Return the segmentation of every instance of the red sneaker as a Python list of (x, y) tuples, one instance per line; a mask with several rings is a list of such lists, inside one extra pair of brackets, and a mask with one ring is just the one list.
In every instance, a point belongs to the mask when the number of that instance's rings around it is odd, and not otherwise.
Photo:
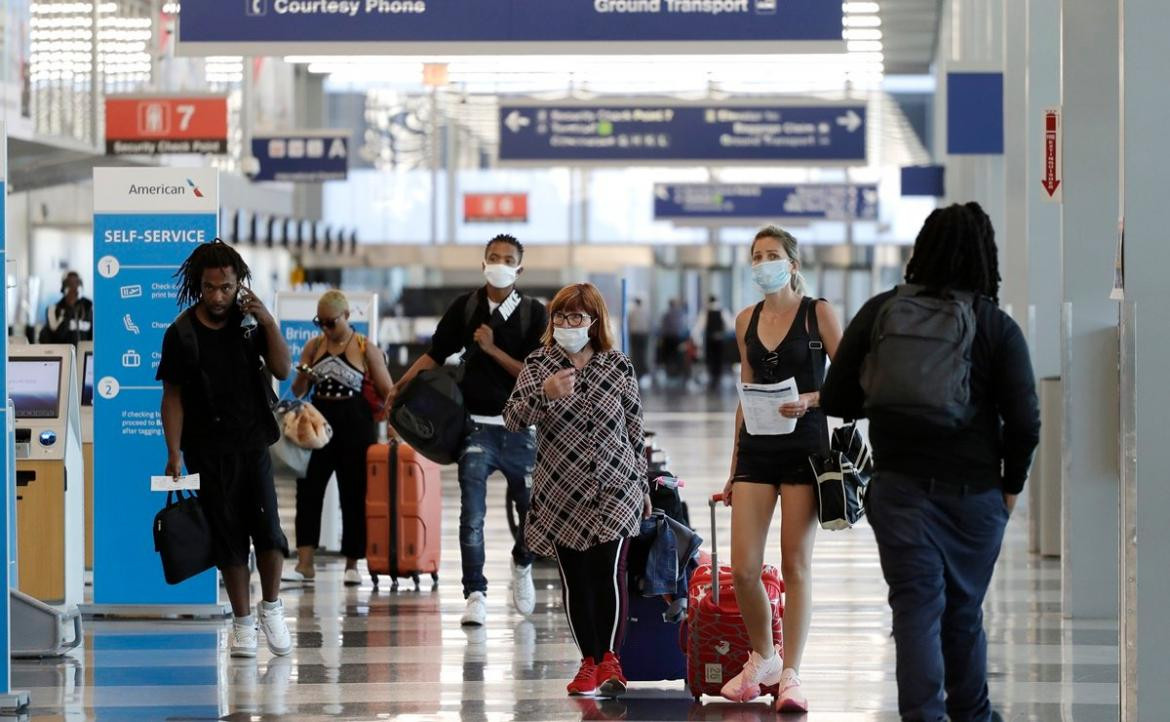
[(622, 670), (619, 658), (612, 652), (606, 652), (601, 664), (597, 667), (596, 676), (599, 694), (608, 697), (616, 697), (625, 693), (628, 682)]
[(568, 693), (572, 696), (590, 696), (596, 694), (598, 685), (597, 680), (597, 665), (591, 657), (587, 657), (582, 660), (580, 668), (574, 679), (567, 687)]

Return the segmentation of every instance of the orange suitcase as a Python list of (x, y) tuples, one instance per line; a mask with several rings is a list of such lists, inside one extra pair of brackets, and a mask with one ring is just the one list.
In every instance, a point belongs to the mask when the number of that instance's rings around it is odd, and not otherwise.
[(367, 529), (367, 564), (376, 586), (379, 574), (391, 577), (391, 590), (397, 590), (399, 578), (410, 577), (419, 588), (419, 575), (428, 573), (437, 584), (441, 543), (440, 467), (418, 454), (409, 446), (396, 440), (386, 444), (374, 444), (367, 452), (367, 484), (366, 507)]

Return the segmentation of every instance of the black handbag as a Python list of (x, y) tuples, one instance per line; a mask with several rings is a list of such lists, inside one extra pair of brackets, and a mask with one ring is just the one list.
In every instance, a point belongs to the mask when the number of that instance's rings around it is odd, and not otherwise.
[(865, 496), (872, 473), (872, 456), (867, 440), (853, 421), (833, 431), (828, 454), (810, 454), (809, 461), (816, 478), (815, 490), (817, 501), (818, 519), (822, 528), (833, 531), (849, 529), (858, 523), (865, 513)]
[(153, 529), (155, 549), (160, 555), (165, 578), (168, 584), (178, 584), (215, 566), (214, 546), (209, 527), (199, 498), (189, 491), (186, 495), (180, 490), (168, 492), (166, 506), (156, 514)]
[[(873, 472), (873, 456), (868, 441), (855, 421), (847, 419), (844, 425), (834, 430), (830, 436), (827, 453), (816, 453), (809, 456), (809, 461), (816, 479), (814, 487), (817, 500), (818, 521), (823, 529), (835, 531), (852, 528), (864, 516), (866, 491)], [(810, 356), (813, 360), (815, 388), (819, 391), (822, 385), (825, 352), (820, 335), (814, 306), (809, 316)]]

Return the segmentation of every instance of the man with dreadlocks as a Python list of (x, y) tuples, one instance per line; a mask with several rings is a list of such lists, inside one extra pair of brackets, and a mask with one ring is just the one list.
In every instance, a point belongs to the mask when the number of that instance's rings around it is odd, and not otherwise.
[(197, 247), (177, 272), (179, 305), (186, 307), (165, 333), (157, 378), (163, 382), (162, 418), (168, 453), (166, 475), (178, 477), (185, 462), (188, 472), (200, 474), (199, 497), (213, 537), (217, 560), (235, 616), (229, 646), (232, 657), (256, 657), (258, 623), (251, 613), (248, 564), (249, 542), (255, 547), (263, 597), (256, 614), (272, 654), (283, 656), (293, 647), (278, 595), (281, 573), (288, 546), (280, 522), (268, 447), (280, 437), (269, 404), (271, 384), (264, 369), (282, 381), (290, 375), (291, 359), (273, 316), (245, 286), (251, 275), (248, 266), (234, 249), (218, 240)]
[(995, 720), (988, 694), (985, 633), (981, 608), (999, 554), (1006, 525), (1027, 477), (1040, 431), (1038, 402), (1027, 343), (1017, 324), (998, 308), (999, 276), (994, 232), (989, 218), (977, 203), (939, 208), (929, 216), (916, 241), (903, 286), (870, 300), (847, 328), (821, 393), (821, 405), (829, 415), (848, 418), (869, 417), (876, 472), (866, 498), (889, 594), (897, 653), (898, 704), (903, 720)]

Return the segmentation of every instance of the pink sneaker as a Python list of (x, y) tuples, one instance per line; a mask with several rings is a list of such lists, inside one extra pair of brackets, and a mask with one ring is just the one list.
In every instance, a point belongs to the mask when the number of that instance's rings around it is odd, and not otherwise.
[(801, 689), (801, 681), (796, 671), (792, 669), (785, 669), (780, 677), (779, 686), (779, 694), (776, 705), (776, 712), (781, 713), (808, 713), (808, 701)]
[(761, 692), (761, 688), (775, 685), (780, 681), (783, 668), (783, 663), (778, 647), (774, 653), (769, 659), (763, 659), (756, 651), (751, 651), (742, 671), (723, 686), (721, 693), (724, 698), (734, 702), (748, 702), (757, 698)]

